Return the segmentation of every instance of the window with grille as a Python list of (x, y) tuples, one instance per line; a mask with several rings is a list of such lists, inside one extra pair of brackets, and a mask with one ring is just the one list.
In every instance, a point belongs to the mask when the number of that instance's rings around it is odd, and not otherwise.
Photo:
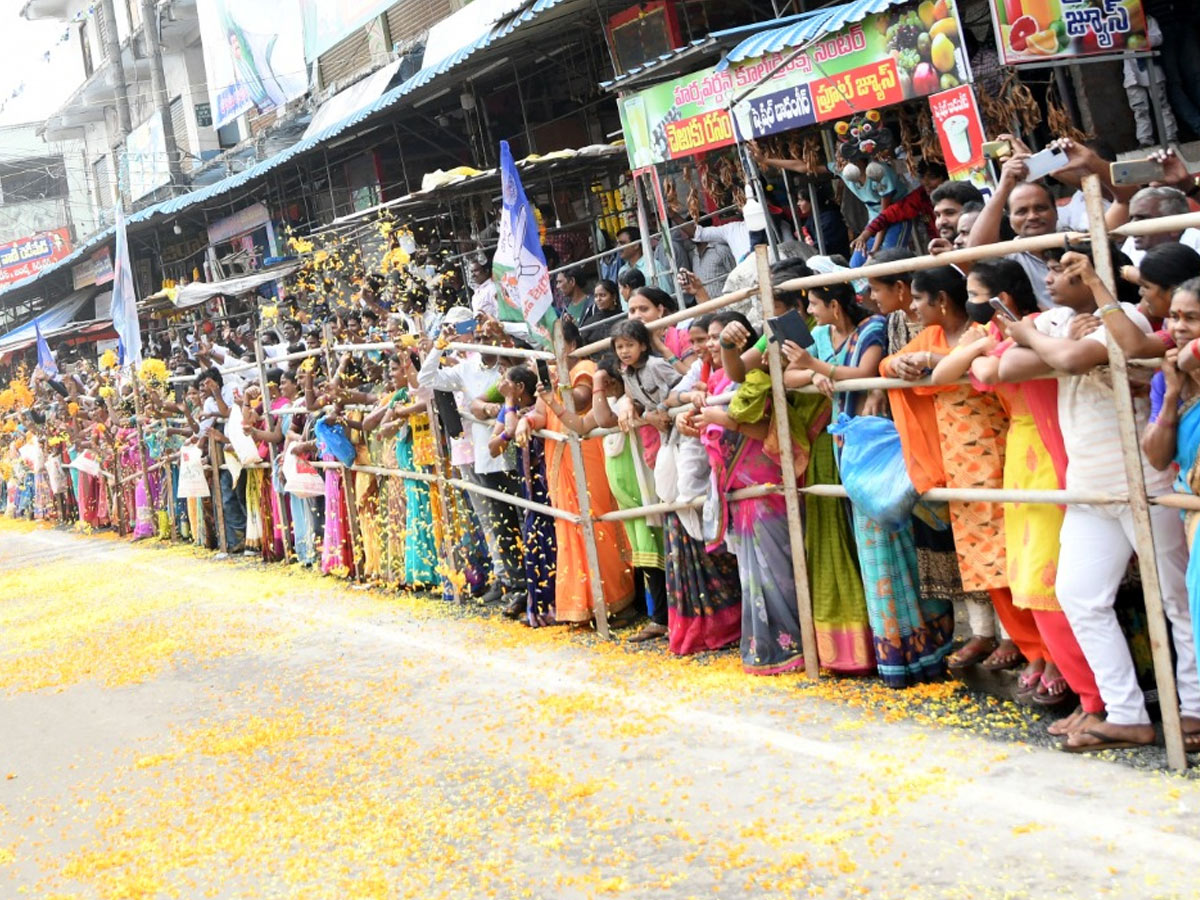
[(182, 97), (177, 97), (169, 104), (169, 113), (174, 134), (175, 148), (167, 147), (168, 153), (177, 153), (180, 161), (180, 170), (185, 173), (190, 172), (194, 164), (186, 114)]
[(111, 171), (108, 156), (100, 156), (93, 162), (92, 166), (97, 206), (101, 211), (102, 218), (106, 210), (113, 205), (113, 198), (111, 182)]

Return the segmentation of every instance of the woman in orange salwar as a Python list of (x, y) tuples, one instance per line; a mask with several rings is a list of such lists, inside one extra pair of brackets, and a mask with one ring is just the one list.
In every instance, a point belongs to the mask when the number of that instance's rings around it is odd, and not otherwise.
[[(556, 517), (557, 566), (555, 580), (555, 615), (559, 622), (584, 624), (593, 619), (592, 584), (582, 526)], [(630, 607), (634, 594), (633, 570), (629, 543), (620, 522), (595, 521), (594, 528), (602, 589), (607, 613), (611, 616)], [(554, 507), (576, 514), (580, 511), (574, 462), (567, 440), (548, 440), (546, 450), (546, 473), (551, 502)], [(516, 432), (518, 442), (532, 429), (544, 429), (566, 435), (569, 428), (581, 433), (592, 429), (591, 414), (571, 416), (555, 393), (543, 392), (533, 411), (523, 416)], [(580, 442), (591, 513), (596, 517), (618, 509), (608, 482), (601, 439), (593, 438)], [(581, 360), (570, 369), (570, 386), (577, 410), (590, 411), (596, 365), (591, 360)], [(578, 345), (579, 331), (572, 321), (563, 319), (563, 338), (569, 356)]]
[[(1002, 488), (1008, 416), (997, 397), (965, 385), (927, 386), (888, 392), (913, 482), (920, 492), (941, 485), (960, 488)], [(974, 637), (949, 661), (952, 666), (982, 661), (987, 668), (998, 669), (1019, 665), (1023, 658), (1040, 672), (1043, 657), (1041, 640), (1030, 612), (1013, 607), (1007, 571), (1003, 505), (997, 503), (952, 501), (949, 508), (964, 592), (987, 591), (1007, 637), (998, 647), (990, 639), (993, 626), (987, 606), (969, 602), (968, 613)], [(913, 306), (926, 327), (900, 352), (884, 359), (880, 369), (883, 375), (914, 381), (923, 378), (969, 334), (966, 279), (955, 269), (948, 266), (916, 273), (912, 282)], [(933, 405), (909, 402), (909, 395), (932, 396)]]

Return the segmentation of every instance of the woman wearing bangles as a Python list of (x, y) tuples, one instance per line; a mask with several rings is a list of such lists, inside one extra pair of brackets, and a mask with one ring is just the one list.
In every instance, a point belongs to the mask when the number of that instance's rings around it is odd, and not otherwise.
[[(1161, 370), (1155, 374), (1151, 383), (1151, 406), (1149, 424), (1143, 436), (1142, 447), (1150, 464), (1160, 470), (1167, 470), (1173, 462), (1179, 466), (1174, 488), (1177, 492), (1200, 495), (1200, 372), (1195, 371), (1200, 364), (1200, 278), (1192, 278), (1179, 286), (1172, 299), (1167, 327), (1177, 349), (1168, 350)], [(1195, 644), (1200, 649), (1200, 555), (1195, 537), (1200, 530), (1200, 511), (1190, 510), (1183, 514), (1190, 555), (1185, 575)], [(1190, 359), (1190, 372), (1181, 371), (1181, 359)], [(1193, 744), (1200, 744), (1192, 734), (1188, 736)]]
[[(995, 394), (981, 393), (968, 386), (954, 385), (888, 391), (913, 483), (920, 492), (942, 485), (961, 488), (1001, 488), (1008, 418)], [(955, 657), (959, 665), (982, 660), (991, 668), (1009, 668), (1027, 661), (1026, 675), (1042, 669), (1042, 643), (1030, 612), (1013, 607), (1006, 565), (1003, 508), (999, 503), (952, 501), (948, 507), (964, 592), (986, 592), (1011, 644), (990, 648), (989, 632), (994, 632), (993, 609), (969, 596), (967, 609), (974, 638)], [(970, 341), (966, 280), (956, 268), (948, 266), (916, 272), (912, 281), (913, 306), (926, 327), (900, 353), (887, 357), (881, 365), (881, 375), (915, 381), (924, 377), (965, 338)], [(911, 401), (932, 396), (932, 410), (920, 408)]]
[[(592, 577), (600, 577), (606, 610), (611, 616), (629, 608), (634, 598), (633, 574), (629, 544), (620, 522), (594, 521), (594, 530), (599, 570), (594, 576), (588, 562), (582, 526), (557, 517), (554, 522), (557, 556), (554, 580), (555, 621), (583, 627), (593, 618)], [(604, 390), (594, 362), (587, 359), (576, 362), (569, 372), (570, 389), (576, 408), (586, 415), (570, 414), (557, 392), (542, 392), (532, 410), (520, 417), (513, 434), (518, 446), (532, 437), (532, 431), (543, 429), (566, 436), (568, 428), (582, 435), (596, 427), (590, 412), (594, 391), (603, 396)], [(546, 450), (546, 478), (550, 502), (557, 508), (578, 515), (580, 508), (574, 461), (567, 440), (551, 440)], [(593, 517), (616, 511), (617, 505), (609, 486), (600, 437), (580, 441), (588, 499)], [(573, 320), (563, 319), (562, 338), (568, 357), (579, 345), (579, 332)]]

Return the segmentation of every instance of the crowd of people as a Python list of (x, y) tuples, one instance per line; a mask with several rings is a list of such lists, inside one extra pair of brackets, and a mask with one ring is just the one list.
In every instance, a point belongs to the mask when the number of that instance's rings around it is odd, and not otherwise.
[[(893, 421), (915, 497), (933, 487), (1067, 490), (1124, 497), (1128, 488), (1106, 342), (1110, 335), (1132, 359), (1162, 359), (1160, 371), (1135, 383), (1133, 398), (1149, 494), (1200, 490), (1200, 259), (1191, 230), (1133, 238), (1110, 252), (1121, 277), (1115, 297), (1097, 273), (1091, 242), (859, 280), (843, 256), (819, 255), (801, 232), (780, 243), (771, 270), (775, 317), (799, 310), (810, 340), (781, 341), (788, 409), (776, 410), (768, 364), (770, 333), (756, 297), (664, 328), (655, 323), (678, 310), (677, 297), (645, 263), (641, 235), (629, 228), (618, 239), (621, 262), (614, 280), (568, 266), (556, 278), (568, 372), (533, 359), (519, 329), (499, 320), (487, 256), (473, 259), (466, 287), (447, 271), (396, 298), (387, 272), (365, 277), (348, 309), (287, 304), (243, 325), (203, 323), (162, 333), (135, 375), (107, 355), (17, 374), (0, 397), (0, 501), (7, 515), (131, 530), (134, 540), (168, 536), (445, 599), (476, 598), (533, 627), (593, 628), (599, 593), (611, 627), (629, 626), (628, 641), (662, 640), (678, 655), (737, 646), (748, 674), (776, 674), (804, 666), (789, 518), (781, 493), (735, 491), (784, 481), (777, 416), (785, 416), (800, 485), (841, 484), (846, 441), (829, 428), (865, 416)], [(820, 665), (837, 675), (876, 676), (897, 689), (970, 666), (1018, 670), (1019, 700), (1054, 708), (1077, 696), (1077, 709), (1049, 726), (1071, 752), (1144, 745), (1155, 739), (1140, 680), (1139, 642), (1116, 608), (1119, 591), (1129, 584), (1136, 542), (1129, 505), (919, 501), (894, 522), (873, 518), (857, 502), (807, 492), (802, 499), (805, 558)], [(1043, 181), (1027, 181), (1029, 150), (1005, 135), (1013, 148), (991, 197), (929, 170), (905, 216), (845, 237), (847, 249), (876, 263), (910, 260), (917, 239), (931, 255), (1059, 230), (1059, 200)], [(1200, 561), (1188, 553), (1198, 519), (1157, 505), (1151, 511), (1163, 605), (1170, 623), (1187, 748), (1200, 751)], [(736, 222), (686, 229), (678, 291), (692, 304), (745, 284), (760, 236)], [(1177, 158), (1164, 154), (1165, 182), (1140, 189), (1106, 185), (1108, 226), (1187, 211), (1200, 185)], [(1069, 165), (1054, 178), (1069, 188), (1087, 171), (1107, 176), (1107, 164), (1089, 147), (1061, 140)], [(880, 375), (914, 382), (912, 389), (840, 392), (841, 381)], [(843, 269), (846, 282), (799, 291), (789, 281)], [(902, 222), (917, 226), (903, 240), (867, 240)], [(594, 555), (578, 517), (585, 505), (594, 521)], [(963, 610), (970, 635), (956, 643), (956, 608)], [(853, 181), (852, 159), (830, 170)], [(575, 351), (598, 339), (605, 349), (590, 356)]]

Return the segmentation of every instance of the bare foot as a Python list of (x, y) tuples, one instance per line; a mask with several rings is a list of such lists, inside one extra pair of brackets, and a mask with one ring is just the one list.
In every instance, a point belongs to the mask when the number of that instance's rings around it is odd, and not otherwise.
[(946, 663), (949, 668), (962, 668), (980, 662), (995, 650), (996, 644), (994, 638), (978, 636), (973, 636), (957, 651), (946, 658)]
[(1099, 715), (1084, 712), (1081, 707), (1077, 707), (1071, 714), (1064, 718), (1056, 720), (1048, 727), (1047, 732), (1055, 736), (1066, 736), (1082, 727), (1087, 727), (1092, 723), (1097, 723), (1103, 721)]

